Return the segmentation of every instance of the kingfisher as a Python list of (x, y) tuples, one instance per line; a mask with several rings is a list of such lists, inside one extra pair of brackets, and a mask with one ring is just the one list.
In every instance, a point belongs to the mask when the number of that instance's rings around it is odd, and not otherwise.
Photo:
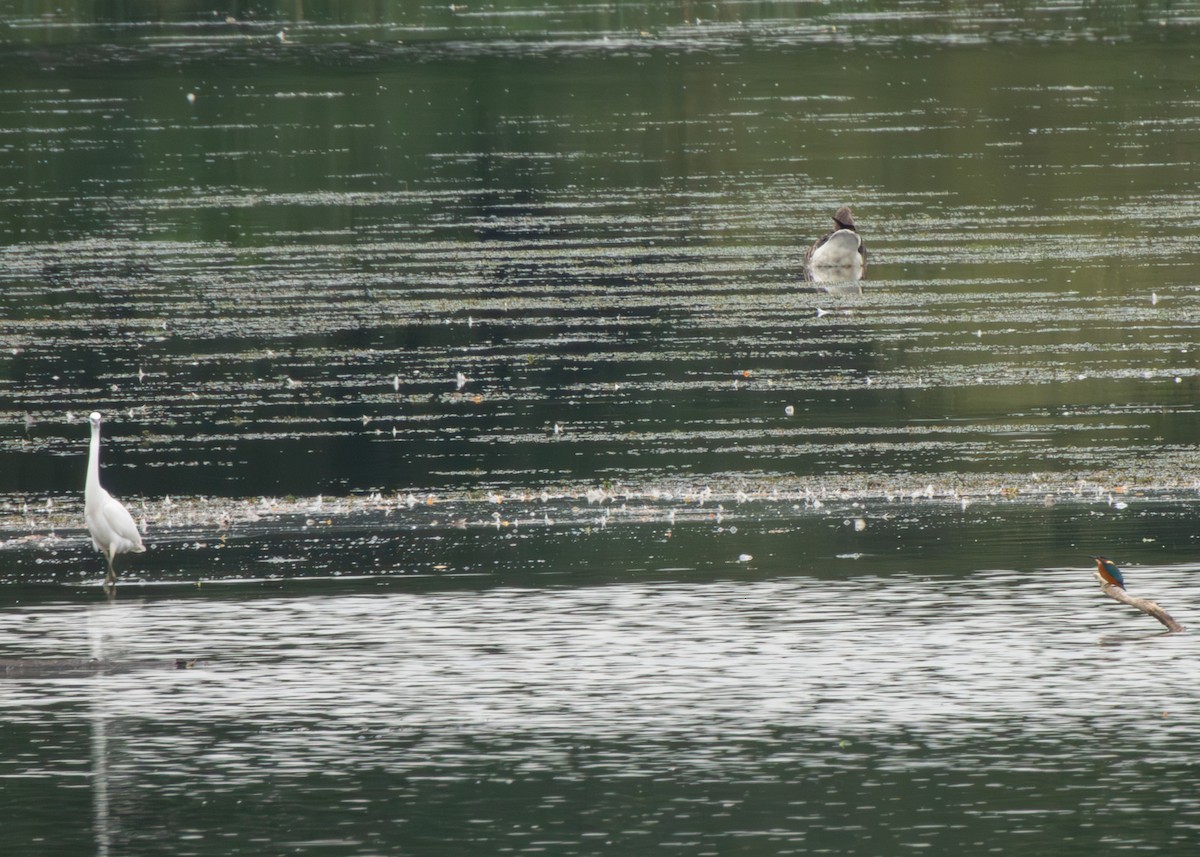
[(844, 206), (837, 210), (833, 216), (835, 228), (818, 239), (806, 253), (805, 261), (806, 267), (863, 269), (866, 264), (866, 250), (861, 237), (857, 232), (851, 209)]
[(1102, 583), (1114, 585), (1119, 587), (1125, 590), (1125, 582), (1121, 571), (1112, 561), (1105, 557), (1101, 556), (1090, 557), (1095, 560), (1097, 564), (1097, 568), (1095, 573)]

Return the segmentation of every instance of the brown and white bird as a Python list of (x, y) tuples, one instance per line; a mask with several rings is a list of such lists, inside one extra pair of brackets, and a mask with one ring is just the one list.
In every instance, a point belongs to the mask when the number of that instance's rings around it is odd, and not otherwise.
[(850, 207), (842, 206), (833, 216), (835, 228), (818, 239), (807, 252), (805, 258), (805, 266), (812, 268), (847, 268), (862, 270), (866, 265), (866, 253), (864, 243), (856, 228)]

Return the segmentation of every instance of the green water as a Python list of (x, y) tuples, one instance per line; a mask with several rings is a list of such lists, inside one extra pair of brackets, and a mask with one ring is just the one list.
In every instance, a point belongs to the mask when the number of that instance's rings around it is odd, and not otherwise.
[[(0, 677), (0, 849), (6, 854), (733, 854), (1192, 853), (1198, 843), (1194, 642), (1099, 594), (1087, 555), (1105, 552), (1125, 567), (1132, 593), (1156, 599), (1191, 630), (1200, 434), (1197, 16), (1195, 4), (687, 3), (305, 3), (200, 7), (190, 3), (0, 3), (0, 658), (101, 658), (116, 668)], [(81, 520), (88, 412), (105, 412), (103, 481), (145, 525), (148, 553), (117, 558), (123, 581), (111, 602)], [(802, 256), (841, 204), (852, 205), (870, 257), (861, 282), (806, 278)]]

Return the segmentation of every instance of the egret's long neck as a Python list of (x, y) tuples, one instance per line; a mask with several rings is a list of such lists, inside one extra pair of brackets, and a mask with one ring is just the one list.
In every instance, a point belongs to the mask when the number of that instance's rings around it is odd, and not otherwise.
[(100, 488), (99, 475), (100, 431), (98, 426), (92, 426), (87, 470), (86, 485), (88, 491), (96, 490)]

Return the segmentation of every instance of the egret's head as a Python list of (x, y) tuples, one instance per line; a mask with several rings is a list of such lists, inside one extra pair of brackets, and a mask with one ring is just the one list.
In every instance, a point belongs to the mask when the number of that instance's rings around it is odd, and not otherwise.
[(92, 427), (97, 428), (100, 426), (101, 421), (101, 417), (100, 413), (96, 412), (92, 412), (89, 417), (89, 421)]

